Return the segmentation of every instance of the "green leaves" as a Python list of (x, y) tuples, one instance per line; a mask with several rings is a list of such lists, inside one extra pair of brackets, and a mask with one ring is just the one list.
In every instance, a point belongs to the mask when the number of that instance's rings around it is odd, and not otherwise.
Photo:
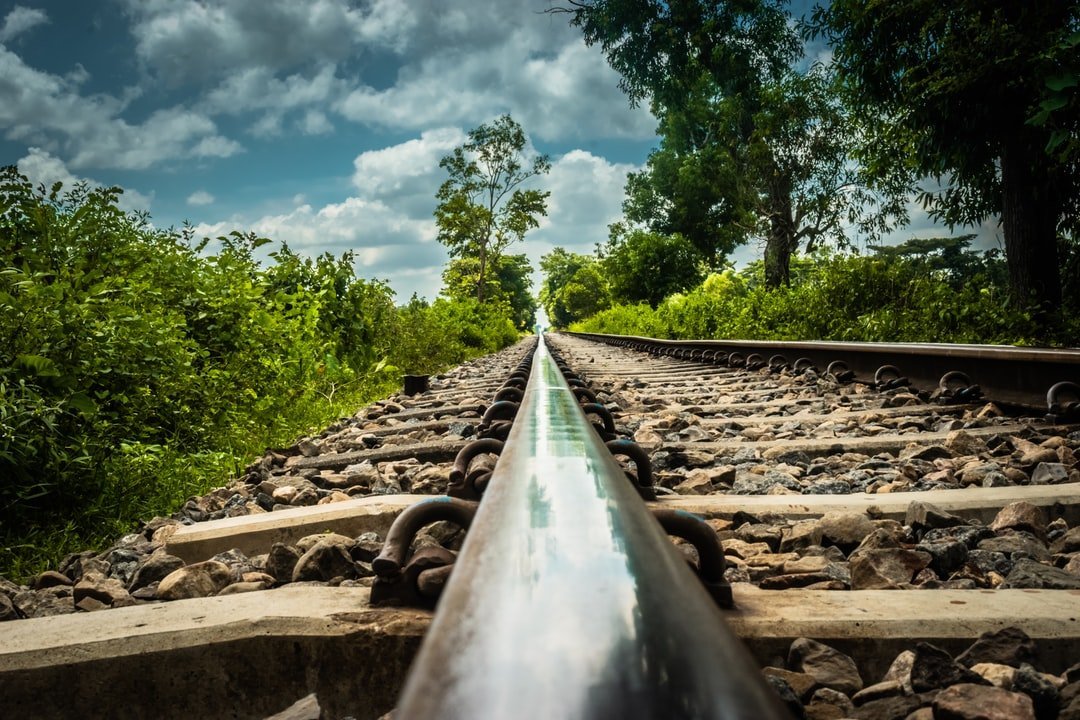
[(525, 155), (526, 139), (523, 129), (507, 114), (490, 123), (481, 125), (469, 132), (469, 140), (440, 161), (440, 166), (450, 175), (435, 194), (439, 203), (434, 212), (438, 231), (438, 240), (448, 246), (451, 257), (477, 259), (474, 287), (477, 299), (483, 302), (489, 268), (510, 244), (522, 240), (525, 234), (539, 225), (538, 218), (546, 215), (546, 202), (549, 192), (519, 187), (530, 179), (547, 173), (552, 165), (547, 155), (537, 155), (528, 163)]

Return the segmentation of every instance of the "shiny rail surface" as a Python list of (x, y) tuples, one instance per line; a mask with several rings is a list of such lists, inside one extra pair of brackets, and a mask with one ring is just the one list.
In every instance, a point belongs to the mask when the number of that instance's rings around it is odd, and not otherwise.
[(987, 400), (1033, 409), (1047, 409), (1047, 391), (1057, 383), (1065, 382), (1074, 386), (1080, 382), (1080, 349), (1047, 349), (984, 345), (897, 343), (867, 343), (737, 340), (674, 340), (589, 333), (566, 333), (571, 335), (610, 344), (676, 355), (707, 351), (739, 354), (744, 359), (756, 354), (767, 360), (779, 353), (789, 364), (806, 357), (822, 372), (834, 361), (842, 361), (858, 380), (868, 382), (874, 379), (876, 371), (884, 365), (893, 365), (917, 388), (930, 391), (938, 387), (941, 379), (948, 372), (962, 372), (980, 387)]
[(406, 684), (395, 718), (787, 718), (747, 652), (722, 619), (719, 609), (648, 511), (623, 472), (589, 424), (542, 340), (538, 347), (523, 402)]

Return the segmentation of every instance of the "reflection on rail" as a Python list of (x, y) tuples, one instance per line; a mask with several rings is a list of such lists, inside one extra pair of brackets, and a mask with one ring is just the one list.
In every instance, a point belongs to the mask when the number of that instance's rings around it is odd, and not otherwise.
[(773, 718), (788, 717), (759, 676), (756, 665), (723, 621), (716, 600), (677, 552), (580, 408), (578, 401), (541, 339), (517, 415), (439, 603), (437, 614), (414, 664), (395, 718)]

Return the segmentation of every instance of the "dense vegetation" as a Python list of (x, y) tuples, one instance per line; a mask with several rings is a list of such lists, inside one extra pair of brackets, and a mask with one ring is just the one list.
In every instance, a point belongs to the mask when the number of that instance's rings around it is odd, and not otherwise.
[(729, 270), (711, 275), (689, 292), (670, 295), (654, 309), (647, 304), (619, 303), (570, 325), (573, 330), (672, 338), (813, 339), (895, 342), (934, 342), (1077, 345), (1080, 341), (1080, 245), (1063, 242), (1060, 251), (1065, 271), (1064, 304), (1051, 326), (1033, 324), (1030, 312), (1015, 308), (1009, 297), (1006, 264), (997, 251), (978, 253), (966, 249), (968, 238), (939, 240), (915, 240), (897, 247), (882, 247), (869, 256), (823, 252), (793, 262), (791, 286), (769, 288), (760, 261), (739, 272)]
[(198, 243), (189, 230), (155, 230), (144, 216), (127, 214), (117, 208), (118, 189), (34, 188), (12, 167), (0, 174), (0, 572), (20, 577), (67, 552), (131, 531), (136, 521), (172, 511), (189, 496), (220, 483), (268, 447), (283, 446), (399, 386), (402, 372), (425, 373), (510, 344), (518, 337), (504, 303), (481, 304), (468, 296), (395, 306), (391, 290), (384, 283), (356, 278), (351, 255), (303, 258), (282, 244), (266, 261), (257, 261), (255, 249), (271, 241), (240, 233)]
[[(690, 243), (707, 271), (721, 271), (735, 246), (752, 241), (764, 245), (763, 283), (774, 290), (792, 284), (791, 265), (799, 252), (873, 244), (909, 220), (909, 202), (916, 200), (929, 216), (955, 229), (997, 220), (1004, 240), (1006, 304), (1011, 317), (1029, 317), (1029, 323), (1005, 335), (1051, 339), (1060, 335), (1062, 301), (1068, 294), (1070, 255), (1059, 256), (1061, 244), (1080, 237), (1080, 64), (1080, 0), (1061, 0), (1048, 5), (1007, 0), (960, 0), (944, 3), (921, 0), (832, 0), (815, 4), (808, 17), (795, 17), (789, 0), (566, 0), (554, 3), (548, 12), (563, 15), (605, 54), (631, 104), (647, 103), (658, 120), (659, 143), (641, 171), (629, 175), (623, 209), (629, 226)], [(616, 245), (641, 239), (624, 228)], [(806, 291), (793, 289), (776, 294), (775, 301)], [(641, 298), (656, 306), (655, 292), (646, 289)], [(938, 301), (928, 297), (917, 301), (931, 308)], [(805, 43), (817, 43), (810, 58)]]

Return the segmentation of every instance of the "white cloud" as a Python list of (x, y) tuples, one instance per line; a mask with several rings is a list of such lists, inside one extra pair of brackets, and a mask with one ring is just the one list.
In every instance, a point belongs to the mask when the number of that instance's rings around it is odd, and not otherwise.
[(327, 134), (333, 132), (334, 127), (323, 112), (315, 110), (307, 110), (299, 124), (302, 133), (306, 135), (318, 135)]
[(608, 235), (607, 226), (622, 216), (621, 207), (627, 173), (640, 169), (632, 164), (614, 163), (583, 150), (573, 150), (554, 161), (550, 174), (543, 184), (551, 193), (548, 205), (548, 216), (540, 228), (526, 237), (525, 247), (537, 268), (540, 256), (557, 246), (579, 253), (592, 253), (596, 243), (606, 242)]
[(274, 73), (308, 65), (313, 62), (343, 62), (364, 47), (399, 48), (415, 21), (410, 4), (399, 0), (373, 0), (358, 7), (347, 0), (309, 0), (303, 3), (292, 0), (215, 0), (211, 2), (196, 2), (192, 0), (126, 0), (138, 57), (152, 73), (173, 85), (191, 84), (201, 85), (218, 80), (239, 68), (268, 68)]
[(391, 202), (394, 206), (413, 215), (430, 217), (436, 204), (434, 194), (445, 178), (445, 172), (437, 165), (442, 158), (468, 138), (460, 128), (438, 128), (423, 132), (419, 138), (382, 149), (364, 152), (355, 158), (352, 182), (362, 196)]
[(508, 3), (496, 13), (472, 0), (456, 0), (438, 4), (439, 12), (417, 12), (420, 21), (394, 86), (379, 88), (363, 84), (343, 97), (336, 107), (346, 118), (362, 123), (389, 127), (420, 129), (445, 122), (471, 126), (508, 111), (531, 133), (544, 140), (596, 137), (622, 137), (639, 139), (652, 137), (657, 122), (645, 108), (629, 109), (625, 97), (617, 88), (618, 76), (609, 66), (598, 48), (585, 47), (578, 30), (568, 27), (563, 20), (536, 14), (547, 5), (528, 0)]
[[(47, 188), (60, 181), (67, 190), (82, 181), (93, 187), (101, 187), (102, 183), (92, 179), (77, 176), (70, 172), (62, 160), (37, 147), (30, 147), (26, 156), (16, 162), (18, 169), (36, 186), (43, 183)], [(125, 189), (117, 203), (120, 208), (129, 211), (149, 211), (152, 197), (132, 189)]]
[(0, 43), (7, 43), (36, 26), (49, 22), (48, 16), (43, 10), (16, 5), (5, 17), (3, 25), (0, 29)]
[(86, 78), (77, 69), (70, 79), (30, 68), (15, 54), (0, 45), (0, 127), (6, 128), (5, 138), (42, 148), (54, 154), (64, 154), (72, 167), (144, 169), (164, 160), (193, 156), (227, 156), (240, 151), (240, 145), (217, 134), (215, 123), (204, 114), (179, 107), (166, 108), (152, 113), (144, 122), (132, 125), (121, 117), (129, 97), (120, 98), (99, 94), (82, 96), (77, 88)]
[(198, 190), (188, 196), (186, 201), (188, 205), (195, 206), (203, 206), (213, 204), (215, 201), (215, 196), (204, 190)]
[[(225, 222), (196, 226), (196, 234), (216, 237), (240, 226), (306, 253), (355, 251), (360, 276), (389, 279), (402, 302), (414, 292), (432, 299), (441, 288), (441, 272), (447, 260), (446, 249), (436, 241), (437, 230), (432, 215), (436, 202), (434, 195), (445, 176), (437, 161), (467, 138), (462, 129), (449, 127), (425, 131), (419, 137), (382, 149), (362, 153), (353, 160), (355, 196), (316, 209), (299, 197), (292, 198), (297, 205), (290, 211), (254, 219), (237, 217)], [(540, 257), (557, 244), (575, 252), (591, 252), (595, 243), (606, 240), (608, 224), (620, 217), (625, 175), (637, 166), (613, 163), (583, 150), (574, 150), (554, 160), (550, 175), (538, 180), (535, 186), (550, 190), (549, 213), (541, 228), (527, 235), (525, 243), (508, 249), (513, 253), (525, 252), (537, 269)]]

